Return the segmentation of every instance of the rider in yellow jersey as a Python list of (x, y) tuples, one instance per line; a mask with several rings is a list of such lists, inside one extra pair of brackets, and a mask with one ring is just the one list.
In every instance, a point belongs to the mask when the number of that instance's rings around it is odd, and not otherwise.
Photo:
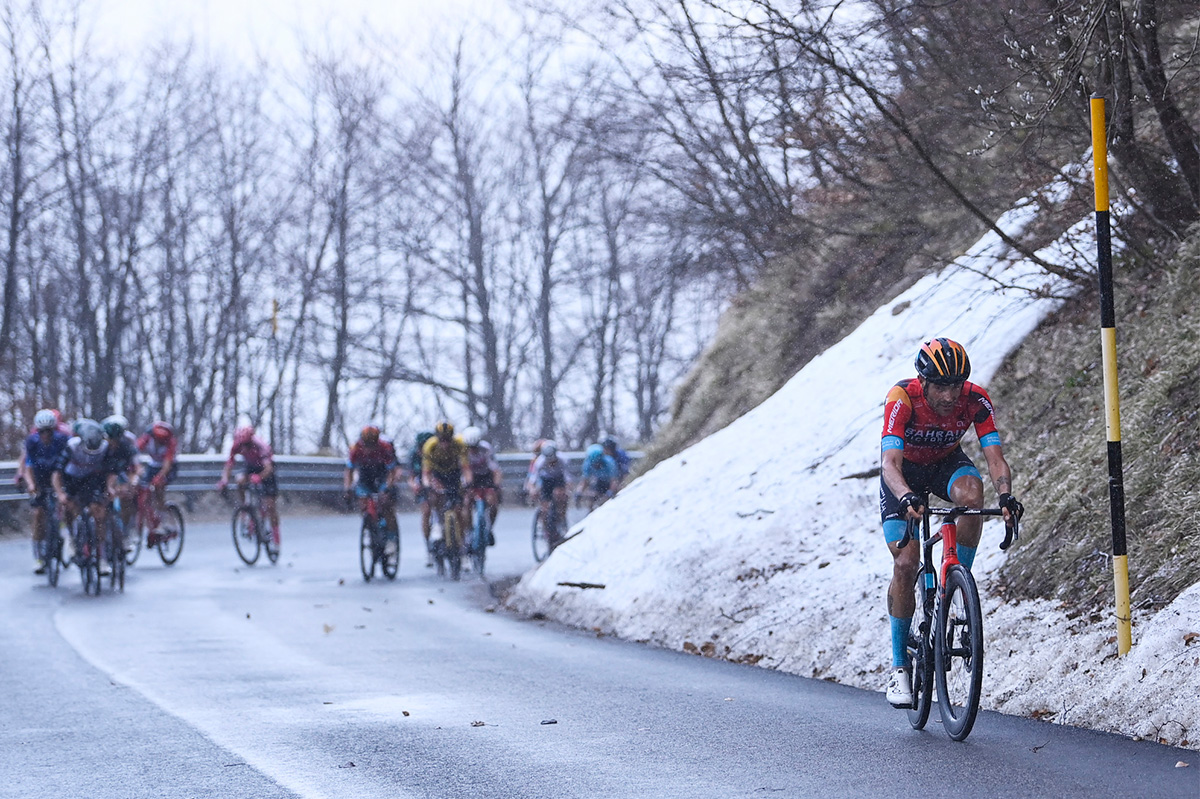
[(472, 482), (467, 446), (461, 439), (454, 436), (454, 427), (447, 420), (437, 423), (434, 436), (422, 446), (422, 485), (430, 490), (429, 501), (434, 515), (438, 515), (446, 502), (458, 516), (460, 530), (465, 530), (468, 520), (465, 504), (462, 500), (462, 486)]

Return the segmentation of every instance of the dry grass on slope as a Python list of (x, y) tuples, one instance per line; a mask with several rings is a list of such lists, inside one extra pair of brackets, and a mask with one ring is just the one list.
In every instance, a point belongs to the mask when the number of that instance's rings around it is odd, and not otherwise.
[[(1105, 420), (1097, 296), (1089, 291), (1045, 323), (1027, 339), (989, 386), (1005, 435), (1007, 455), (1014, 468), (1016, 489), (1029, 510), (1021, 541), (1000, 574), (1005, 594), (1015, 599), (1040, 597), (1061, 600), (1071, 612), (1089, 615), (1110, 611), (1113, 599)], [(1200, 225), (1166, 265), (1130, 257), (1117, 264), (1117, 329), (1122, 439), (1132, 600), (1135, 607), (1156, 611), (1200, 578), (1200, 428)]]

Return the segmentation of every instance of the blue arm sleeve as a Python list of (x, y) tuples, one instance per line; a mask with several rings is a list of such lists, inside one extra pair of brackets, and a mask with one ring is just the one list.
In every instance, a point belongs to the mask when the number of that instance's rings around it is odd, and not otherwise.
[(895, 449), (904, 450), (904, 440), (898, 436), (890, 435), (882, 438), (881, 445), (881, 452)]
[(980, 438), (980, 444), (982, 447), (999, 446), (1001, 445), (1001, 439), (998, 432), (991, 432)]

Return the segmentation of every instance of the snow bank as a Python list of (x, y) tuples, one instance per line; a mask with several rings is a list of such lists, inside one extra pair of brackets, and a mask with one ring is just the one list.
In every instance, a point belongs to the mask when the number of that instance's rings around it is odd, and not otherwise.
[[(985, 386), (1008, 354), (1058, 303), (1033, 297), (1021, 287), (1067, 291), (989, 233), (950, 267), (919, 282), (809, 364), (771, 398), (726, 428), (654, 468), (573, 528), (577, 534), (516, 586), (509, 603), (516, 609), (626, 638), (882, 691), (891, 656), (884, 596), (892, 565), (878, 524), (878, 469), (882, 399), (893, 382), (913, 374), (912, 360), (921, 340), (941, 334), (962, 342), (973, 356), (973, 380)], [(1115, 656), (1115, 623), (1092, 625), (1070, 618), (1048, 602), (1005, 606), (988, 593), (988, 577), (1005, 557), (997, 548), (1003, 530), (995, 521), (986, 525), (975, 569), (985, 597), (987, 648), (984, 707), (1182, 744), (1200, 723), (1200, 641), (1188, 634), (1200, 631), (1200, 585), (1151, 618), (1135, 615), (1135, 647), (1128, 658)], [(1049, 262), (1070, 263), (1073, 254), (1094, 252), (1094, 228), (1089, 217), (1037, 254)], [(1005, 214), (1001, 227), (1017, 237), (1040, 211), (1032, 199)], [(562, 583), (603, 584), (603, 589), (580, 589)]]

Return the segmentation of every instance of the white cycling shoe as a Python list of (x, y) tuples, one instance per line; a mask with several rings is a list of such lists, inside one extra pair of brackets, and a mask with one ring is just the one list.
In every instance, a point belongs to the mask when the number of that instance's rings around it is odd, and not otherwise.
[(910, 676), (905, 668), (896, 668), (890, 675), (886, 691), (886, 699), (893, 706), (899, 708), (911, 708), (913, 704), (913, 695)]

